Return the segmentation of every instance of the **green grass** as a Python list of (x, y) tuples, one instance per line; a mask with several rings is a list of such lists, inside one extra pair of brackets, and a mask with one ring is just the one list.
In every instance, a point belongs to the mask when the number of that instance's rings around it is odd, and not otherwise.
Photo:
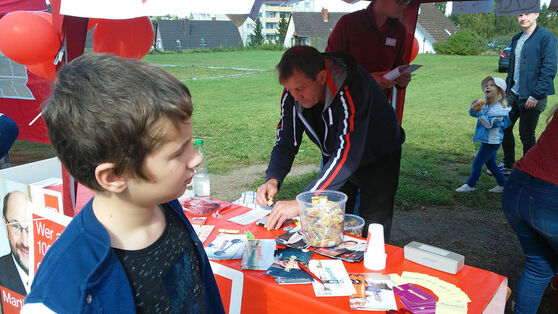
[[(468, 106), (472, 100), (483, 96), (480, 86), (481, 80), (488, 75), (505, 78), (506, 73), (496, 73), (498, 56), (459, 56), (419, 55), (414, 62), (423, 65), (416, 73), (407, 91), (403, 122), (407, 137), (403, 150), (400, 181), (396, 204), (397, 208), (406, 209), (433, 206), (451, 206), (460, 205), (491, 210), (500, 208), (500, 195), (491, 195), (486, 191), (497, 184), (493, 178), (483, 174), (477, 186), (478, 190), (472, 194), (457, 194), (454, 190), (466, 181), (478, 146), (471, 143), (476, 121), (468, 115)], [(274, 68), (282, 55), (282, 51), (264, 51), (251, 50), (227, 52), (166, 54), (148, 55), (142, 60), (160, 65), (186, 84), (191, 89), (194, 106), (194, 137), (204, 138), (211, 171), (215, 173), (225, 173), (233, 169), (256, 163), (267, 163), (275, 138), (275, 128), (279, 120), (281, 86), (277, 81), (277, 75)], [(287, 179), (278, 198), (284, 199), (293, 198), (311, 181), (315, 174), (309, 174)], [(306, 138), (294, 164), (320, 163), (319, 150)], [(25, 154), (36, 148), (34, 144), (18, 141), (11, 155), (16, 164), (25, 159)], [(546, 113), (542, 113), (536, 136), (544, 130)], [(51, 157), (52, 153), (48, 147), (40, 146), (38, 150)], [(548, 107), (558, 102), (558, 97), (550, 96)], [(521, 150), (520, 138), (516, 135), (518, 158)], [(254, 186), (264, 181), (262, 177)], [(255, 70), (241, 70), (233, 68), (251, 69)], [(221, 69), (207, 67), (227, 67)]]

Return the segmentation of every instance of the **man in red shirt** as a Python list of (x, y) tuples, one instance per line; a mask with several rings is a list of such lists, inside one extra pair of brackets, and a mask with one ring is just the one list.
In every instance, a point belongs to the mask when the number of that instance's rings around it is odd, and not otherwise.
[(411, 0), (372, 0), (368, 8), (345, 15), (338, 21), (329, 38), (326, 52), (340, 50), (348, 53), (373, 76), (382, 89), (386, 92), (387, 97), (391, 91), (391, 87), (405, 88), (411, 80), (411, 74), (404, 73), (393, 81), (385, 79), (383, 75), (398, 66), (406, 63), (403, 58), (407, 33), (405, 26), (397, 20)]

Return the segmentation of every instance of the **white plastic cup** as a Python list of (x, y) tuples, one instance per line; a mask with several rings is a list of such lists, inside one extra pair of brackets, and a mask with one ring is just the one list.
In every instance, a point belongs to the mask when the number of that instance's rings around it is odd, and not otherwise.
[(364, 264), (365, 268), (376, 271), (382, 270), (385, 268), (387, 255), (385, 252), (385, 245), (384, 238), (383, 225), (375, 223), (369, 224), (367, 240), (367, 245), (364, 257)]

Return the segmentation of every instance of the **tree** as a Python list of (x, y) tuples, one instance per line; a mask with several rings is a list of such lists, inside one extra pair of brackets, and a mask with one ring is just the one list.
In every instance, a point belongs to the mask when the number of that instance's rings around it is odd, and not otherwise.
[(288, 27), (288, 21), (283, 17), (281, 17), (280, 22), (279, 20), (277, 31), (278, 29), (279, 43), (282, 47), (284, 44), (285, 39)]
[(434, 4), (441, 12), (445, 14), (446, 12), (446, 2), (435, 2)]
[(263, 27), (260, 19), (258, 17), (255, 22), (254, 30), (250, 36), (250, 45), (253, 46), (259, 46), (263, 44), (265, 39), (263, 33), (262, 34)]
[(558, 36), (558, 11), (553, 11), (548, 9), (547, 5), (545, 3), (541, 9), (539, 17), (537, 20), (537, 24), (543, 27), (548, 29), (552, 32), (553, 32), (555, 36)]

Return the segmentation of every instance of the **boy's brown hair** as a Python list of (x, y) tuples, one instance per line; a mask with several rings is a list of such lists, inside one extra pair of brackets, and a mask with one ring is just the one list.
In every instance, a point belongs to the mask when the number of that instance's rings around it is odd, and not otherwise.
[(42, 116), (47, 126), (50, 140), (61, 162), (76, 180), (94, 190), (103, 190), (95, 178), (95, 169), (100, 163), (109, 162), (114, 164), (114, 174), (148, 179), (142, 171), (142, 164), (146, 155), (165, 142), (165, 136), (170, 126), (161, 128), (162, 122), (169, 122), (178, 130), (178, 124), (191, 117), (193, 110), (190, 93), (187, 87), (161, 68), (136, 60), (125, 59), (107, 54), (88, 53), (79, 57), (60, 69), (50, 97), (42, 107)]

